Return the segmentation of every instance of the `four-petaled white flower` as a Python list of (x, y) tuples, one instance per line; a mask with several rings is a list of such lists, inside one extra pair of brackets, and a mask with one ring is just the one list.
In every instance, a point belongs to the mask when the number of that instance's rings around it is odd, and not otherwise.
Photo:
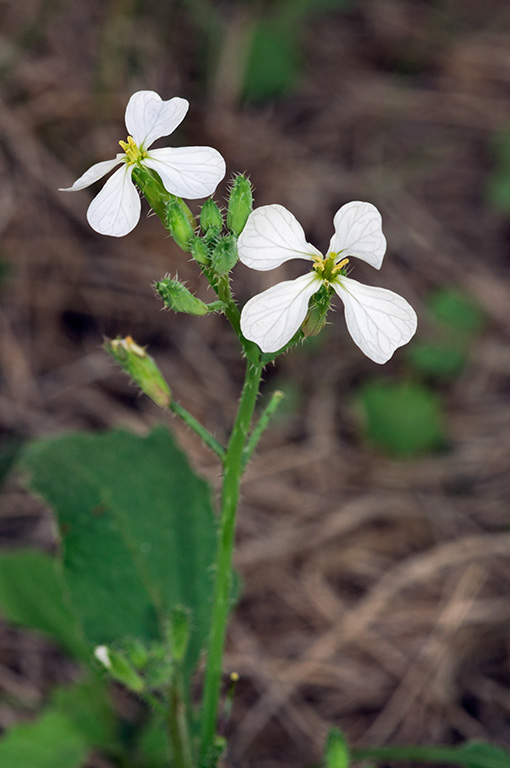
[(397, 348), (407, 343), (414, 334), (417, 326), (417, 315), (405, 299), (389, 290), (362, 284), (346, 276), (347, 256), (361, 259), (377, 269), (381, 267), (386, 248), (386, 241), (381, 229), (381, 215), (371, 203), (353, 201), (340, 208), (334, 218), (335, 231), (325, 257), (312, 245), (307, 242), (303, 228), (289, 211), (280, 205), (262, 206), (251, 213), (239, 238), (238, 247), (240, 262), (256, 270), (270, 270), (290, 259), (298, 258), (312, 261), (312, 272), (295, 279), (282, 282), (251, 298), (243, 308), (241, 316), (241, 331), (246, 338), (257, 343), (263, 352), (276, 352), (289, 342), (305, 319), (310, 298), (324, 285), (332, 288), (344, 303), (347, 327), (354, 341), (367, 356), (376, 363), (385, 363)]
[(129, 134), (126, 142), (119, 142), (125, 152), (116, 154), (115, 159), (97, 163), (90, 168), (69, 188), (61, 191), (75, 191), (82, 190), (101, 178), (119, 165), (123, 166), (110, 177), (101, 191), (92, 201), (87, 212), (87, 218), (92, 228), (102, 234), (118, 237), (128, 234), (136, 225), (140, 217), (141, 206), (139, 194), (131, 178), (134, 168), (143, 166), (157, 172), (166, 190), (173, 195), (190, 199), (204, 198), (212, 194), (224, 176), (226, 170), (225, 161), (218, 151), (210, 147), (165, 148), (148, 150), (155, 140), (172, 133), (183, 120), (189, 108), (188, 100), (176, 97), (164, 102), (154, 91), (139, 91), (131, 96), (126, 109), (125, 122)]

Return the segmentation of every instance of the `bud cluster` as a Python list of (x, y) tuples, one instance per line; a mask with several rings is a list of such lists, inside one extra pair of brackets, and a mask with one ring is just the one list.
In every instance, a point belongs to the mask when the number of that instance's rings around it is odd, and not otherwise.
[[(199, 225), (188, 207), (180, 198), (174, 197), (166, 203), (166, 213), (165, 220), (167, 228), (175, 241), (184, 251), (190, 252), (194, 260), (203, 268), (209, 270), (211, 274), (220, 276), (228, 274), (238, 261), (237, 246), (237, 239), (244, 227), (253, 206), (253, 199), (251, 183), (244, 175), (237, 175), (233, 179), (228, 199), (226, 217), (212, 198), (206, 199), (200, 211)], [(193, 314), (205, 314), (205, 312), (178, 309), (173, 298), (169, 304), (163, 296), (168, 306), (177, 311), (187, 311)], [(226, 224), (227, 233), (223, 233)]]

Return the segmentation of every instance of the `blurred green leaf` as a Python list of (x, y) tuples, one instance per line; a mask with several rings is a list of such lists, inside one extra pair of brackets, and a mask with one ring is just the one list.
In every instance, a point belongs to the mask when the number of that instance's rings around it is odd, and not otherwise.
[(465, 365), (467, 356), (466, 351), (463, 345), (454, 345), (453, 343), (439, 342), (435, 343), (419, 342), (415, 342), (407, 348), (407, 357), (415, 369), (427, 375), (440, 379), (448, 379), (454, 377), (460, 373)]
[(161, 427), (142, 438), (121, 429), (101, 434), (71, 434), (31, 444), (25, 455), (25, 464), (31, 475), (31, 488), (45, 498), (55, 510), (61, 532), (64, 573), (72, 603), (83, 624), (87, 638), (95, 645), (116, 643), (130, 637), (143, 640), (164, 639), (162, 628), (175, 605), (183, 605), (191, 612), (191, 633), (185, 668), (189, 675), (195, 664), (208, 632), (211, 601), (211, 570), (216, 548), (216, 528), (208, 485), (194, 473), (168, 431)]
[(350, 755), (348, 745), (344, 735), (338, 728), (331, 728), (328, 733), (325, 751), (325, 768), (349, 768), (350, 762)]
[(289, 93), (298, 81), (302, 68), (302, 44), (306, 21), (312, 15), (317, 15), (323, 12), (341, 9), (349, 5), (352, 0), (281, 0), (275, 6), (272, 11), (254, 21), (251, 42), (245, 68), (243, 92), (247, 100), (256, 102), (278, 97)]
[(487, 184), (487, 198), (490, 206), (498, 211), (505, 213), (510, 213), (510, 169), (503, 168), (499, 168), (491, 174)]
[(365, 418), (365, 427), (367, 436), (377, 447), (386, 452), (400, 456), (412, 456), (425, 452), (436, 450), (445, 444), (440, 406), (436, 395), (428, 389), (420, 385), (409, 383), (391, 383), (379, 381), (372, 381), (361, 388), (360, 399)]
[(22, 438), (6, 435), (0, 439), (0, 487), (19, 455), (23, 442)]
[(429, 308), (432, 315), (435, 319), (466, 335), (474, 335), (482, 329), (484, 324), (484, 314), (472, 297), (455, 288), (444, 287), (435, 292), (429, 300)]
[(487, 198), (490, 205), (497, 210), (504, 213), (510, 213), (510, 130), (507, 128), (499, 133), (494, 140), (491, 147), (494, 160), (494, 165), (487, 181)]
[(153, 715), (143, 729), (138, 739), (136, 746), (133, 750), (134, 765), (138, 768), (168, 768), (169, 760), (170, 747), (166, 728), (159, 715)]
[(98, 748), (108, 748), (116, 741), (117, 731), (117, 719), (111, 704), (106, 680), (95, 673), (90, 673), (86, 679), (78, 683), (59, 688), (54, 691), (51, 698), (51, 710), (61, 714), (81, 733), (88, 745)]
[(467, 768), (510, 768), (510, 752), (503, 749), (481, 741), (472, 741), (465, 744), (460, 748), (459, 753), (464, 759)]
[(300, 71), (300, 59), (298, 42), (293, 28), (277, 20), (269, 18), (258, 20), (255, 24), (251, 41), (250, 51), (247, 59), (244, 80), (244, 95), (247, 100), (257, 102), (273, 98), (289, 92), (296, 82)]
[(5, 733), (0, 739), (0, 765), (4, 768), (79, 768), (84, 763), (88, 750), (87, 743), (83, 736), (63, 713), (52, 711), (48, 711), (35, 721), (17, 725)]
[(375, 759), (378, 764), (382, 763), (402, 761), (408, 763), (432, 763), (436, 765), (462, 765), (466, 768), (510, 768), (510, 752), (483, 742), (471, 741), (455, 747), (449, 746), (426, 745), (414, 746), (400, 746), (396, 745), (377, 747), (361, 748), (353, 750), (353, 757), (356, 762), (370, 758)]
[(58, 561), (53, 557), (35, 550), (22, 550), (1, 554), (0, 559), (0, 611), (8, 621), (43, 632), (48, 635), (74, 656), (85, 659), (90, 657), (91, 652), (79, 632), (77, 622), (64, 598), (64, 584)]

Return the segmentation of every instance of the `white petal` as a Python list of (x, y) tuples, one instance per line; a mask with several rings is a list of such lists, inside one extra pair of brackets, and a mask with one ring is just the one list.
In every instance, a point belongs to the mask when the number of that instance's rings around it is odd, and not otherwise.
[(101, 234), (119, 237), (126, 235), (135, 227), (140, 217), (141, 205), (137, 190), (131, 179), (132, 166), (124, 165), (110, 177), (101, 191), (92, 201), (87, 212), (87, 219), (92, 228)]
[(128, 132), (133, 138), (138, 146), (147, 149), (156, 139), (171, 134), (184, 118), (189, 108), (189, 102), (185, 99), (175, 97), (164, 102), (156, 92), (147, 90), (138, 92), (132, 95), (126, 108), (125, 121)]
[(58, 189), (60, 191), (79, 191), (84, 189), (100, 179), (120, 163), (125, 154), (122, 153), (118, 153), (115, 159), (100, 162), (93, 165), (81, 176), (77, 179), (71, 187)]
[(346, 277), (342, 277), (331, 284), (344, 303), (347, 328), (354, 341), (371, 360), (381, 364), (389, 360), (397, 348), (407, 343), (415, 333), (417, 325), (417, 317), (415, 311), (404, 298), (387, 289), (365, 285)]
[(381, 266), (386, 249), (386, 240), (383, 234), (381, 216), (377, 208), (368, 202), (353, 201), (341, 207), (334, 216), (335, 233), (330, 241), (329, 252), (341, 254), (341, 258), (351, 256), (360, 258), (378, 270)]
[(156, 149), (149, 152), (143, 164), (158, 173), (167, 191), (177, 196), (192, 199), (203, 198), (213, 194), (217, 186), (224, 176), (226, 171), (225, 161), (218, 151), (210, 147), (186, 147), (184, 148), (170, 148)]
[(320, 289), (322, 282), (315, 272), (311, 272), (294, 280), (282, 282), (251, 298), (244, 307), (241, 313), (241, 329), (244, 336), (248, 339), (257, 343), (263, 352), (275, 352), (282, 348), (294, 335), (304, 320), (307, 312), (310, 297)]
[(321, 253), (312, 245), (307, 242), (303, 229), (293, 214), (281, 205), (274, 204), (257, 208), (250, 214), (238, 241), (238, 249), (240, 261), (250, 268), (262, 271), (270, 270), (279, 266), (287, 260), (298, 258), (310, 260), (313, 255), (321, 257)]

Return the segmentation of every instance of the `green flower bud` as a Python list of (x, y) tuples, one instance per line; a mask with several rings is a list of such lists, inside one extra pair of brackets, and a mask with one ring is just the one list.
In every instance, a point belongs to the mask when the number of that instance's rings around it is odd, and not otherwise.
[(204, 203), (201, 209), (200, 218), (200, 226), (205, 233), (212, 229), (219, 233), (223, 226), (223, 219), (222, 214), (217, 204), (209, 197)]
[(207, 304), (195, 296), (180, 282), (176, 279), (166, 277), (156, 283), (156, 289), (166, 306), (174, 311), (200, 316), (208, 313), (209, 311)]
[(170, 620), (169, 633), (170, 645), (173, 659), (179, 663), (184, 659), (188, 645), (190, 633), (190, 620), (189, 613), (183, 606), (177, 606), (172, 612)]
[(236, 239), (233, 235), (226, 235), (219, 240), (212, 253), (211, 257), (212, 265), (216, 273), (221, 275), (229, 272), (234, 267), (237, 262), (238, 258)]
[(322, 286), (312, 299), (311, 304), (301, 328), (305, 338), (318, 335), (323, 328), (326, 322), (326, 318), (330, 305), (332, 290)]
[(182, 201), (176, 200), (167, 204), (166, 215), (167, 227), (176, 243), (185, 251), (189, 251), (191, 247), (191, 242), (194, 237), (194, 227), (193, 227), (186, 209), (187, 207)]
[(195, 236), (191, 242), (191, 253), (193, 258), (200, 264), (204, 266), (209, 266), (211, 261), (209, 252), (207, 247), (203, 240), (199, 237)]
[(301, 326), (303, 333), (306, 338), (318, 335), (325, 325), (327, 310), (316, 305), (311, 306)]
[(104, 343), (104, 348), (128, 374), (139, 388), (161, 407), (168, 407), (171, 401), (171, 392), (158, 367), (152, 357), (129, 336), (124, 338), (106, 339)]
[(131, 665), (120, 653), (104, 645), (95, 647), (94, 655), (99, 662), (106, 668), (113, 678), (119, 681), (132, 691), (141, 692), (144, 688), (144, 682)]
[(227, 213), (227, 226), (230, 231), (239, 236), (244, 228), (248, 217), (252, 210), (253, 204), (252, 186), (249, 180), (243, 175), (237, 175), (234, 180), (230, 194)]

